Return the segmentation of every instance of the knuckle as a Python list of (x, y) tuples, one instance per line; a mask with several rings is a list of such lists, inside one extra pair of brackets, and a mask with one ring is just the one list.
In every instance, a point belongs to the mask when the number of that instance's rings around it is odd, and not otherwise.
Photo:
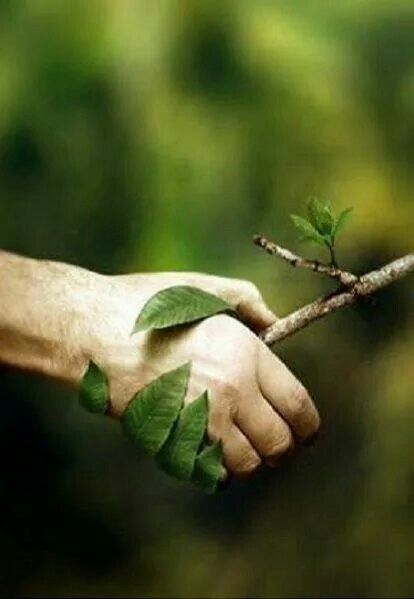
[(312, 404), (311, 399), (306, 389), (301, 383), (297, 381), (291, 393), (290, 401), (291, 407), (291, 413), (296, 419), (300, 419), (306, 415), (309, 409)]
[(215, 379), (213, 385), (216, 396), (222, 398), (231, 398), (236, 397), (240, 394), (236, 387), (233, 383), (227, 380), (223, 379)]
[(247, 280), (242, 280), (241, 283), (242, 291), (245, 297), (251, 300), (255, 301), (261, 298), (261, 294), (259, 290), (256, 285), (252, 282)]
[(253, 474), (261, 464), (261, 459), (255, 454), (248, 450), (244, 450), (238, 458), (233, 465), (232, 470), (236, 476), (247, 476)]
[(271, 435), (269, 435), (264, 445), (266, 457), (278, 457), (284, 454), (289, 451), (292, 446), (293, 442), (293, 437), (290, 430), (286, 425), (286, 428), (280, 428), (276, 431), (273, 430)]
[(298, 435), (301, 439), (305, 440), (316, 435), (320, 427), (321, 423), (320, 417), (316, 408), (311, 399), (309, 394), (303, 386), (298, 382), (291, 395), (291, 412), (292, 420), (294, 420), (298, 429)]

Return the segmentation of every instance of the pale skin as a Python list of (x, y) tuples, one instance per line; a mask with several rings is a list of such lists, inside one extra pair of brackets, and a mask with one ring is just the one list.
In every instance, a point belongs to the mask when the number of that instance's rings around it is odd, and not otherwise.
[[(207, 388), (210, 395), (208, 434), (212, 441), (221, 440), (226, 472), (242, 477), (252, 474), (263, 462), (270, 466), (277, 466), (284, 454), (290, 453), (295, 444), (311, 439), (318, 430), (320, 421), (317, 411), (305, 388), (285, 365), (259, 339), (255, 333), (274, 323), (276, 318), (267, 306), (257, 288), (251, 282), (196, 273), (165, 273), (106, 276), (67, 264), (26, 258), (0, 251), (0, 363), (56, 379), (77, 387), (90, 359), (96, 362), (108, 376), (111, 399), (110, 415), (118, 419), (135, 393), (160, 374), (191, 361), (191, 376), (186, 402), (190, 402)], [(144, 332), (131, 335), (136, 317), (146, 301), (159, 290), (178, 284), (192, 285), (220, 296), (236, 308), (245, 324), (227, 315), (217, 315), (197, 324), (171, 332)]]

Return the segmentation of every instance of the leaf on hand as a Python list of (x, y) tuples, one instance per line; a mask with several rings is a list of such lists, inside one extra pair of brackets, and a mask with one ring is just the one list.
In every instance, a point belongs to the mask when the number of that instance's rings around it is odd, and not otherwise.
[(323, 236), (330, 236), (332, 232), (334, 224), (334, 219), (331, 207), (328, 203), (324, 204), (317, 199), (313, 197), (308, 202), (307, 206), (309, 218), (310, 221), (316, 230)]
[(193, 471), (196, 458), (207, 426), (208, 410), (208, 398), (207, 391), (184, 408), (181, 412), (178, 419), (167, 440), (156, 457), (160, 466), (167, 472), (173, 476), (181, 480), (190, 480)]
[(347, 224), (351, 216), (351, 214), (353, 210), (353, 208), (347, 208), (340, 213), (335, 222), (333, 229), (332, 235), (334, 239), (338, 232), (342, 231)]
[(173, 286), (157, 293), (148, 300), (141, 311), (136, 321), (133, 333), (149, 329), (162, 329), (186, 323), (194, 322), (218, 313), (236, 313), (232, 306), (220, 298), (214, 295), (197, 288), (189, 286)]
[(326, 247), (327, 243), (323, 235), (320, 234), (308, 220), (299, 216), (291, 214), (291, 219), (296, 227), (302, 234), (301, 241), (312, 241), (318, 245)]
[(147, 454), (154, 455), (159, 451), (166, 440), (182, 408), (190, 374), (190, 362), (160, 376), (136, 394), (121, 417), (121, 424), (127, 436), (137, 443)]
[(94, 362), (90, 361), (87, 370), (80, 383), (79, 390), (79, 401), (83, 408), (92, 413), (99, 413), (103, 414), (106, 412), (109, 402), (109, 392), (107, 379), (103, 371)]
[(222, 450), (221, 443), (218, 442), (211, 445), (206, 446), (200, 453), (196, 459), (192, 478), (193, 482), (207, 492), (212, 493), (216, 491), (218, 483), (224, 478), (225, 470), (222, 464)]

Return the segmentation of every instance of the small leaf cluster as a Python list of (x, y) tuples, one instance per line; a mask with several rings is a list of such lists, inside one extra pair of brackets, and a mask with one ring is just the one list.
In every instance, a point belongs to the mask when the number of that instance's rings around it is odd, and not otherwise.
[[(222, 452), (220, 443), (209, 444), (206, 440), (209, 404), (207, 390), (188, 405), (184, 403), (191, 371), (191, 364), (187, 363), (169, 372), (164, 373), (138, 392), (131, 400), (121, 418), (121, 426), (128, 437), (149, 456), (153, 456), (162, 469), (179, 480), (191, 481), (208, 492), (214, 492), (225, 473), (222, 463)], [(231, 306), (219, 298), (196, 288), (185, 286), (175, 286), (157, 293), (147, 302), (136, 320), (134, 332), (153, 329), (165, 329), (175, 326), (188, 324), (221, 312), (234, 313)], [(107, 413), (110, 403), (108, 381), (103, 371), (91, 361), (81, 382), (79, 393), (80, 401), (84, 408), (93, 413)]]
[(344, 210), (336, 217), (333, 213), (332, 208), (330, 203), (324, 203), (316, 198), (311, 198), (307, 204), (307, 218), (292, 214), (291, 217), (294, 224), (301, 234), (301, 241), (310, 241), (320, 246), (329, 248), (331, 251), (335, 246), (336, 238), (339, 232), (343, 230), (347, 223), (352, 212), (352, 208), (348, 208)]

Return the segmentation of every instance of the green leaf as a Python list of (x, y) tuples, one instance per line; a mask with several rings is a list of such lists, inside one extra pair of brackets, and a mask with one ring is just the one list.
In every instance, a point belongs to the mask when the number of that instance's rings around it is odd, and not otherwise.
[(148, 455), (155, 455), (165, 442), (182, 408), (190, 374), (190, 362), (160, 376), (136, 394), (121, 417), (121, 424), (125, 433), (143, 449)]
[(312, 197), (310, 197), (307, 203), (307, 211), (309, 219), (312, 225), (315, 229), (318, 229), (319, 225), (317, 216), (314, 204), (316, 200), (316, 198)]
[(335, 222), (332, 234), (332, 235), (334, 239), (338, 232), (342, 231), (347, 224), (351, 216), (351, 214), (353, 210), (353, 208), (347, 208), (340, 213)]
[(296, 227), (302, 234), (301, 240), (306, 241), (312, 241), (318, 245), (322, 246), (326, 246), (326, 241), (324, 238), (314, 227), (308, 220), (299, 216), (291, 214), (291, 218), (293, 222)]
[(135, 323), (134, 332), (150, 329), (163, 329), (181, 324), (193, 322), (213, 315), (222, 312), (234, 313), (235, 312), (231, 305), (218, 297), (195, 287), (187, 286), (173, 286), (157, 293), (152, 297), (148, 301), (144, 306)]
[(225, 474), (225, 470), (222, 464), (222, 452), (221, 443), (217, 442), (204, 448), (200, 453), (196, 459), (192, 478), (193, 482), (205, 490), (206, 492), (213, 493), (217, 488), (218, 483), (222, 480)]
[(108, 408), (109, 402), (109, 392), (107, 379), (103, 371), (94, 362), (90, 361), (87, 370), (80, 383), (79, 392), (79, 401), (83, 408), (90, 412), (104, 414)]
[(316, 230), (322, 235), (331, 235), (334, 224), (334, 219), (330, 205), (329, 203), (324, 204), (314, 197), (309, 200), (307, 206), (309, 219)]
[(208, 410), (208, 397), (206, 391), (203, 394), (184, 408), (181, 412), (178, 420), (165, 443), (157, 456), (157, 460), (159, 464), (165, 471), (181, 480), (189, 480), (192, 474), (197, 454), (207, 426)]

